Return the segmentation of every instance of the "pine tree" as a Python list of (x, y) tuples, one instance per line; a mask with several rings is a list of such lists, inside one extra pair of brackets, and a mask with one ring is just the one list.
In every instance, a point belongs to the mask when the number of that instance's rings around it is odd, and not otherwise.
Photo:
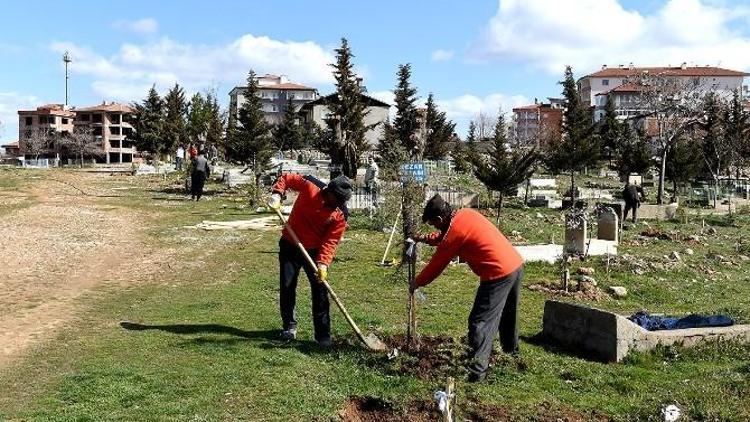
[(283, 151), (299, 150), (303, 148), (303, 135), (302, 130), (298, 122), (298, 117), (296, 113), (294, 105), (291, 98), (289, 98), (285, 107), (281, 122), (274, 128), (274, 142), (277, 149)]
[(478, 161), (479, 157), (478, 143), (477, 139), (476, 130), (476, 123), (472, 120), (469, 125), (469, 128), (466, 141), (466, 158), (469, 164), (471, 169), (474, 163)]
[(732, 154), (733, 158), (732, 163), (736, 168), (738, 178), (739, 176), (740, 168), (746, 166), (750, 160), (750, 122), (746, 113), (744, 112), (743, 101), (738, 90), (735, 90), (729, 106), (728, 114), (725, 120), (726, 122), (725, 135), (732, 148)]
[(380, 158), (379, 163), (382, 172), (391, 179), (398, 175), (400, 164), (406, 161), (406, 152), (398, 139), (393, 126), (388, 119), (383, 125), (383, 130), (379, 140), (378, 149)]
[(426, 115), (427, 137), (425, 143), (424, 158), (430, 160), (441, 160), (446, 157), (450, 149), (449, 145), (455, 129), (455, 124), (447, 120), (445, 112), (440, 112), (437, 108), (432, 93), (429, 93), (426, 105)]
[(617, 148), (618, 140), (622, 133), (622, 125), (617, 118), (616, 112), (612, 98), (608, 94), (603, 115), (599, 122), (598, 129), (598, 134), (601, 141), (602, 150), (611, 165), (614, 152)]
[(423, 151), (417, 135), (418, 127), (416, 108), (416, 89), (410, 84), (411, 70), (411, 65), (407, 63), (403, 65), (399, 65), (397, 75), (398, 80), (396, 88), (394, 91), (394, 100), (396, 107), (396, 115), (393, 126), (398, 140), (407, 152), (409, 158), (413, 160), (421, 160)]
[(214, 92), (209, 92), (206, 94), (205, 107), (205, 113), (207, 117), (206, 128), (206, 144), (215, 146), (219, 149), (223, 149), (224, 141), (224, 129), (225, 117), (222, 113), (216, 96)]
[(247, 88), (244, 95), (245, 101), (240, 108), (235, 128), (230, 135), (230, 139), (227, 146), (227, 156), (251, 167), (255, 176), (256, 200), (260, 198), (260, 180), (263, 174), (270, 166), (270, 160), (273, 154), (273, 149), (269, 125), (266, 121), (262, 108), (262, 103), (259, 93), (258, 81), (254, 71), (250, 70), (247, 80)]
[(698, 177), (703, 169), (703, 163), (700, 149), (695, 141), (684, 136), (680, 136), (674, 140), (667, 154), (667, 159), (665, 163), (665, 176), (672, 180), (674, 195), (677, 196), (678, 185), (681, 185)]
[(628, 124), (620, 124), (619, 132), (614, 145), (615, 145), (614, 163), (622, 179), (626, 180), (631, 173), (644, 173), (652, 166), (651, 148), (645, 135), (636, 131)]
[(500, 111), (494, 130), (491, 149), (487, 157), (475, 156), (473, 160), (474, 173), (478, 180), (484, 184), (489, 191), (496, 193), (498, 197), (497, 208), (497, 224), (499, 225), (502, 206), (505, 197), (516, 193), (518, 185), (530, 178), (534, 171), (534, 166), (538, 157), (535, 149), (525, 150), (517, 149), (513, 151), (508, 151), (508, 144), (505, 119)]
[(134, 117), (134, 142), (138, 151), (146, 151), (158, 154), (168, 151), (163, 142), (164, 136), (164, 123), (165, 115), (164, 102), (159, 95), (154, 86), (152, 86), (149, 91), (146, 99), (143, 100), (141, 104), (132, 104), (135, 110)]
[(364, 124), (364, 118), (367, 114), (365, 105), (362, 99), (362, 91), (353, 68), (352, 58), (354, 57), (346, 39), (342, 37), (340, 46), (336, 51), (336, 63), (330, 64), (334, 69), (333, 73), (336, 87), (336, 96), (327, 105), (332, 115), (336, 117), (341, 136), (335, 139), (330, 152), (332, 164), (341, 166), (343, 174), (351, 178), (355, 178), (360, 155), (369, 149), (365, 136), (366, 128)]
[[(164, 99), (165, 103), (166, 111), (164, 126), (164, 151), (170, 151), (180, 144), (184, 144), (188, 142), (186, 118), (188, 108), (186, 102), (184, 89), (176, 83), (173, 88), (169, 90)], [(190, 140), (197, 142), (198, 138)]]
[(200, 93), (195, 93), (188, 104), (188, 109), (186, 127), (187, 135), (189, 139), (205, 139), (207, 130), (208, 120), (206, 105), (206, 101)]
[(563, 118), (562, 136), (553, 136), (546, 146), (544, 153), (544, 162), (552, 172), (569, 172), (571, 179), (571, 197), (575, 198), (575, 173), (581, 171), (590, 165), (595, 164), (599, 157), (601, 151), (597, 137), (594, 132), (594, 127), (591, 112), (582, 102), (578, 92), (576, 83), (570, 66), (566, 67), (564, 82), (559, 82), (563, 87), (563, 92), (566, 102)]

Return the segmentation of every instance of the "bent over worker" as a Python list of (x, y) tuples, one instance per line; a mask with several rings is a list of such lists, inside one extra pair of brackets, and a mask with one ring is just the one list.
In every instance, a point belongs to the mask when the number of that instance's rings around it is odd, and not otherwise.
[(471, 209), (462, 209), (455, 211), (438, 194), (428, 201), (421, 219), (440, 231), (429, 235), (417, 235), (414, 240), (438, 247), (431, 260), (415, 279), (411, 289), (416, 289), (429, 284), (437, 278), (456, 255), (481, 279), (468, 320), (468, 341), (471, 349), (468, 367), (469, 381), (476, 382), (486, 378), (494, 338), (499, 330), (502, 349), (507, 353), (515, 354), (518, 350), (518, 339), (517, 316), (523, 272), (523, 259), (501, 232), (479, 212)]
[(268, 205), (275, 210), (281, 207), (281, 199), (288, 190), (296, 191), (298, 195), (288, 220), (288, 225), (296, 234), (302, 244), (317, 265), (316, 269), (310, 268), (286, 227), (279, 242), (280, 288), (280, 311), (282, 322), (282, 330), (281, 337), (286, 340), (296, 339), (297, 323), (295, 308), (297, 281), (301, 267), (304, 269), (311, 286), (312, 306), (315, 339), (321, 346), (329, 347), (331, 343), (329, 306), (329, 300), (326, 288), (320, 281), (327, 281), (328, 269), (334, 257), (336, 250), (345, 230), (348, 211), (345, 205), (352, 193), (351, 183), (347, 177), (341, 176), (326, 184), (311, 176), (301, 176), (299, 174), (283, 173), (272, 188), (273, 192)]

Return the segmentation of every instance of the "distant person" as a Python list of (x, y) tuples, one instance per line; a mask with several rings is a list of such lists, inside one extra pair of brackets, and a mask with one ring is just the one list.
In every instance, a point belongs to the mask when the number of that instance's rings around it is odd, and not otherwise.
[(470, 382), (479, 382), (486, 378), (494, 339), (499, 330), (500, 343), (504, 352), (514, 354), (518, 353), (518, 311), (524, 267), (522, 257), (495, 225), (480, 213), (472, 209), (465, 208), (454, 211), (438, 194), (428, 201), (421, 219), (440, 231), (427, 235), (414, 235), (413, 240), (437, 247), (430, 261), (417, 276), (410, 287), (410, 292), (431, 283), (441, 274), (454, 257), (458, 256), (479, 278), (479, 285), (468, 321), (468, 339), (470, 350), (468, 369)]
[(371, 155), (368, 159), (368, 166), (365, 173), (365, 179), (364, 179), (366, 191), (371, 195), (374, 207), (376, 205), (377, 195), (377, 190), (379, 182), (379, 169), (378, 165), (375, 160)]
[(175, 169), (178, 171), (182, 171), (185, 154), (185, 150), (183, 145), (181, 143), (176, 150), (175, 159)]
[(645, 194), (643, 189), (640, 185), (632, 184), (628, 181), (627, 181), (623, 191), (623, 198), (625, 205), (623, 219), (626, 220), (629, 212), (632, 208), (632, 222), (637, 223), (637, 209), (645, 198)]
[(191, 175), (191, 199), (199, 201), (202, 195), (205, 182), (210, 174), (210, 166), (204, 155), (204, 151), (200, 151), (193, 161), (193, 167)]
[(189, 157), (192, 159), (196, 158), (198, 154), (198, 150), (196, 148), (193, 144), (191, 144), (188, 150)]
[(217, 145), (212, 144), (210, 148), (210, 159), (213, 165), (217, 165), (216, 164), (218, 161), (218, 150), (216, 146)]

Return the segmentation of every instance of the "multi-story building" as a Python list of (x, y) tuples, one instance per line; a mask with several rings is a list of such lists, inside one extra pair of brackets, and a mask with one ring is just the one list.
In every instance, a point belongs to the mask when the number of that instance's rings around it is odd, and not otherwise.
[(51, 143), (56, 137), (64, 136), (73, 132), (74, 124), (75, 112), (61, 104), (45, 104), (33, 110), (18, 110), (19, 120), (19, 154), (26, 154), (24, 140), (28, 139), (36, 132), (45, 132), (49, 137)]
[[(302, 105), (318, 99), (318, 93), (316, 89), (299, 84), (290, 82), (286, 76), (280, 76), (267, 74), (258, 77), (259, 91), (259, 95), (262, 100), (262, 107), (267, 122), (274, 124), (279, 123), (287, 106), (289, 99), (291, 99), (296, 111), (299, 111)], [(230, 91), (230, 112), (235, 116), (245, 101), (246, 86), (237, 86)]]
[[(676, 67), (636, 67), (631, 64), (627, 66), (608, 67), (604, 65), (601, 70), (581, 78), (578, 82), (578, 87), (583, 103), (595, 108), (594, 117), (597, 121), (601, 117), (607, 99), (607, 95), (612, 94), (616, 103), (614, 108), (618, 109), (619, 102), (632, 108), (637, 101), (638, 89), (635, 83), (639, 78), (652, 76), (673, 79), (680, 85), (699, 93), (715, 92), (727, 97), (738, 90), (746, 95), (748, 91), (747, 85), (743, 85), (744, 78), (750, 74), (744, 72), (709, 66), (700, 67), (683, 65)], [(627, 110), (618, 110), (623, 119), (627, 117)]]
[[(360, 94), (361, 100), (365, 105), (365, 110), (364, 125), (369, 128), (365, 134), (365, 138), (370, 146), (375, 146), (380, 138), (383, 130), (383, 123), (388, 119), (389, 115), (390, 105), (389, 104), (364, 94)], [(331, 112), (328, 105), (334, 102), (338, 101), (338, 95), (334, 93), (320, 98), (316, 100), (303, 105), (298, 112), (302, 117), (301, 122), (305, 125), (314, 122), (325, 128), (327, 125), (327, 121), (331, 116)]]
[(75, 127), (91, 127), (94, 137), (101, 139), (104, 156), (102, 160), (107, 163), (129, 163), (133, 161), (133, 157), (136, 152), (131, 136), (133, 132), (131, 121), (134, 112), (133, 108), (127, 105), (113, 102), (109, 103), (104, 102), (100, 105), (76, 109)]
[(518, 107), (513, 109), (513, 135), (515, 144), (523, 146), (539, 146), (544, 139), (554, 133), (560, 133), (562, 124), (564, 105), (564, 101), (556, 98), (549, 98), (550, 103), (541, 103), (535, 100), (534, 104)]

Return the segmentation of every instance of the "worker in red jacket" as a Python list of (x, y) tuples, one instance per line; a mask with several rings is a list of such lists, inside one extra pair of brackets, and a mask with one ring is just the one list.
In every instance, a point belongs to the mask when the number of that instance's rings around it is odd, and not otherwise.
[(479, 212), (471, 209), (462, 209), (455, 211), (438, 194), (428, 201), (421, 219), (440, 231), (429, 235), (416, 235), (414, 240), (436, 246), (436, 250), (427, 266), (418, 274), (410, 288), (413, 291), (432, 282), (439, 276), (454, 257), (458, 256), (481, 279), (468, 321), (468, 341), (471, 348), (470, 361), (468, 365), (469, 381), (476, 382), (486, 378), (494, 338), (499, 330), (502, 348), (507, 353), (515, 354), (518, 350), (518, 339), (517, 316), (523, 272), (523, 259), (501, 232)]
[(300, 269), (304, 268), (311, 286), (312, 306), (315, 339), (321, 346), (329, 347), (331, 343), (330, 328), (329, 300), (326, 288), (319, 280), (327, 281), (328, 269), (334, 257), (336, 250), (345, 230), (348, 211), (345, 205), (352, 193), (351, 181), (345, 176), (339, 176), (327, 184), (311, 176), (302, 177), (298, 174), (283, 173), (273, 187), (273, 193), (268, 205), (272, 208), (280, 209), (281, 201), (287, 190), (297, 191), (298, 195), (287, 223), (297, 235), (300, 241), (317, 265), (317, 269), (311, 269), (285, 227), (279, 242), (280, 284), (280, 310), (283, 327), (281, 337), (286, 340), (296, 339), (297, 323), (295, 310), (297, 281)]

